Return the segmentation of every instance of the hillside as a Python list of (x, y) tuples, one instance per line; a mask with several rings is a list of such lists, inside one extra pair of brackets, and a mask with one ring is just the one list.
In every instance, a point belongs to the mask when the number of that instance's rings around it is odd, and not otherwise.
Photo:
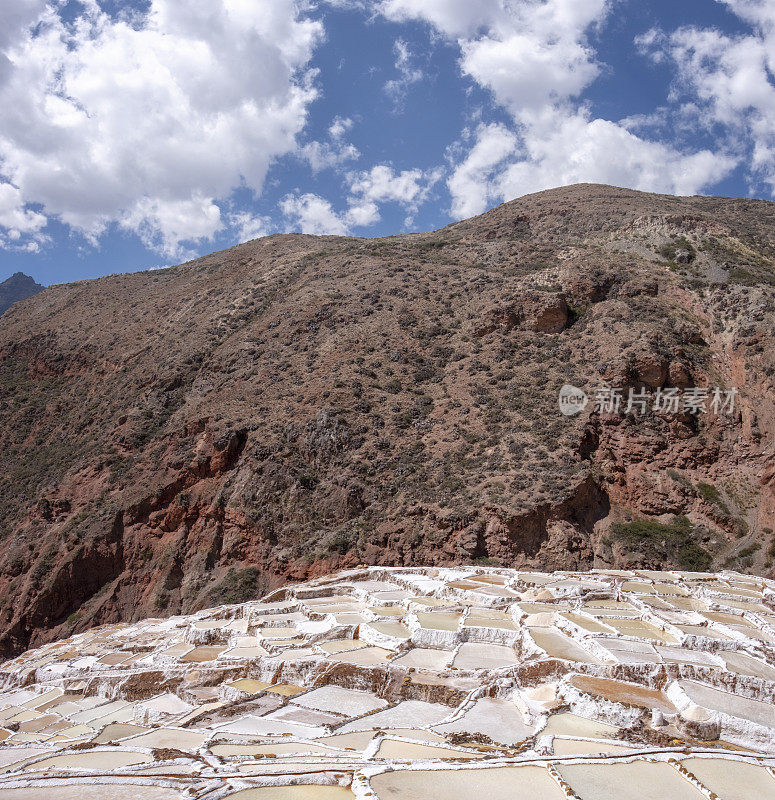
[(21, 272), (17, 272), (0, 283), (0, 315), (4, 314), (15, 302), (25, 299), (43, 290), (44, 287), (34, 281), (34, 279)]
[[(175, 267), (51, 287), (11, 308), (0, 320), (0, 596), (0, 646), (7, 654), (100, 623), (177, 613), (254, 597), (283, 583), (354, 565), (448, 565), (465, 561), (533, 569), (638, 568), (733, 569), (773, 576), (775, 513), (775, 203), (721, 198), (680, 198), (581, 184), (528, 196), (439, 231), (373, 240), (292, 235), (269, 236)], [(593, 394), (604, 381), (615, 387), (737, 387), (735, 414), (600, 414), (591, 402), (579, 416), (564, 417), (557, 408), (558, 390), (568, 382)]]

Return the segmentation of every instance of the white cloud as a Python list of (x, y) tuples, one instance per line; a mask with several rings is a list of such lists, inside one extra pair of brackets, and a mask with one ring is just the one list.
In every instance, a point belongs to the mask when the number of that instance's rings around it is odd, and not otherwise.
[(323, 235), (347, 235), (348, 227), (346, 223), (333, 209), (330, 202), (319, 196), (311, 193), (306, 193), (301, 195), (288, 195), (281, 201), (280, 206), (289, 223), (289, 230), (296, 230), (306, 234)]
[[(451, 149), (458, 159), (447, 182), (452, 198), (451, 213), (458, 218), (484, 211), (489, 204), (530, 192), (574, 182), (605, 182), (647, 190), (694, 194), (723, 177), (735, 166), (733, 157), (702, 150), (685, 153), (670, 144), (638, 137), (633, 131), (634, 120), (612, 121), (594, 118), (579, 98), (601, 72), (595, 53), (588, 40), (589, 31), (606, 20), (616, 0), (530, 0), (467, 2), (463, 0), (383, 0), (380, 13), (393, 20), (421, 19), (460, 47), (460, 71), (491, 92), (496, 103), (508, 111), (512, 122), (478, 126), (468, 153), (459, 158), (460, 146)], [(725, 0), (731, 4), (747, 0)]]
[(479, 0), (475, 2), (468, 0), (384, 0), (379, 5), (379, 12), (389, 19), (401, 22), (418, 19), (427, 22), (444, 35), (451, 38), (472, 37), (483, 27), (496, 27), (499, 23), (508, 21), (508, 13), (504, 7), (502, 0)]
[(339, 166), (349, 161), (357, 160), (360, 156), (359, 150), (352, 143), (336, 142), (332, 143), (316, 141), (312, 141), (302, 146), (299, 151), (302, 158), (309, 163), (310, 167), (314, 173), (327, 169)]
[(313, 173), (317, 173), (324, 169), (328, 169), (340, 166), (349, 161), (357, 160), (361, 155), (359, 150), (351, 143), (345, 141), (345, 135), (353, 126), (353, 119), (336, 116), (328, 129), (328, 135), (329, 141), (311, 141), (299, 147), (298, 155), (310, 165)]
[(688, 105), (693, 110), (695, 124), (703, 127), (720, 126), (731, 148), (750, 164), (752, 181), (758, 178), (769, 184), (771, 193), (775, 196), (775, 46), (775, 2), (771, 0), (721, 0), (734, 13), (754, 27), (748, 34), (728, 35), (716, 29), (684, 27), (669, 34), (653, 31), (639, 39), (639, 45), (659, 62), (669, 58), (677, 67), (679, 79), (673, 94), (675, 104)]
[(420, 169), (404, 170), (398, 173), (386, 165), (376, 165), (369, 170), (350, 175), (350, 193), (377, 202), (397, 202), (410, 208), (416, 208), (418, 204), (424, 201), (433, 185), (439, 178), (437, 172), (426, 172)]
[(499, 194), (503, 198), (544, 189), (548, 185), (556, 186), (582, 182), (593, 182), (680, 195), (691, 195), (724, 177), (734, 166), (734, 159), (704, 150), (686, 155), (667, 144), (641, 139), (617, 123), (593, 118), (584, 110), (571, 115), (564, 110), (543, 112), (528, 128), (524, 141), (526, 157), (508, 166), (498, 180)]
[(387, 81), (384, 85), (383, 89), (393, 100), (396, 107), (399, 107), (404, 98), (409, 86), (422, 80), (423, 74), (421, 70), (413, 66), (413, 56), (408, 44), (403, 40), (399, 39), (394, 43), (395, 67), (399, 74), (398, 78)]
[(399, 203), (411, 216), (428, 197), (431, 190), (441, 177), (441, 170), (432, 170), (410, 169), (396, 173), (393, 168), (386, 165), (376, 165), (370, 170), (349, 174), (350, 206), (348, 217), (352, 225), (368, 225), (380, 220), (378, 204), (390, 202)]
[(332, 140), (338, 141), (342, 140), (345, 134), (351, 130), (354, 124), (353, 120), (351, 118), (347, 117), (336, 116), (333, 121), (328, 130), (329, 135)]
[(18, 188), (8, 183), (0, 183), (0, 229), (4, 229), (5, 236), (11, 241), (17, 241), (24, 235), (39, 236), (47, 221), (43, 215), (26, 208), (21, 193)]
[(491, 90), (497, 102), (515, 112), (526, 105), (536, 107), (546, 102), (577, 95), (596, 77), (598, 70), (594, 52), (586, 43), (585, 34), (591, 25), (605, 19), (610, 0), (522, 0), (506, 3), (495, 0), (474, 3), (461, 0), (385, 0), (381, 6), (382, 14), (396, 20), (421, 19), (433, 25), (441, 34), (457, 41), (461, 49), (461, 70), (481, 85)]
[(361, 198), (351, 198), (349, 206), (345, 216), (346, 223), (348, 227), (366, 227), (380, 221), (381, 217), (379, 207), (375, 202)]
[(452, 199), (451, 214), (458, 219), (468, 217), (484, 212), (491, 202), (502, 199), (502, 193), (497, 184), (496, 169), (518, 151), (518, 137), (503, 124), (480, 125), (475, 135), (476, 142), (465, 158), (454, 170), (447, 183)]
[(153, 0), (143, 17), (128, 21), (105, 14), (94, 0), (87, 0), (83, 13), (69, 25), (52, 8), (42, 9), (40, 3), (5, 0), (2, 17), (14, 19), (18, 36), (0, 36), (6, 68), (0, 67), (0, 159), (2, 178), (18, 187), (23, 203), (40, 203), (45, 211), (91, 237), (98, 237), (109, 223), (116, 222), (167, 254), (174, 255), (184, 242), (209, 237), (224, 225), (217, 203), (242, 184), (259, 193), (272, 158), (296, 150), (296, 137), (306, 122), (307, 105), (317, 96), (307, 64), (323, 32), (320, 23), (305, 19), (294, 0)]
[(303, 233), (345, 235), (354, 228), (370, 226), (380, 220), (380, 205), (386, 203), (396, 203), (411, 215), (428, 196), (432, 188), (442, 175), (440, 170), (409, 169), (398, 172), (388, 165), (377, 165), (368, 170), (348, 175), (349, 192), (347, 209), (340, 213), (336, 212), (329, 201), (315, 194), (289, 194), (280, 202), (280, 207), (289, 224), (289, 229), (299, 230)]
[(231, 229), (235, 231), (235, 237), (237, 241), (243, 242), (262, 237), (267, 235), (273, 232), (273, 226), (270, 218), (262, 215), (255, 215), (247, 211), (238, 211), (229, 215), (228, 223)]

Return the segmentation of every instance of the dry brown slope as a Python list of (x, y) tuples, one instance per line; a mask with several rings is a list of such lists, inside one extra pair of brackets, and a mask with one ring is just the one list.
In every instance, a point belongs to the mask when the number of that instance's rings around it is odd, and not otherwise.
[[(437, 232), (374, 240), (288, 235), (266, 237), (177, 267), (57, 286), (17, 305), (0, 322), (0, 492), (0, 635), (6, 652), (98, 622), (165, 614), (248, 595), (277, 584), (352, 563), (450, 563), (478, 558), (547, 569), (604, 565), (730, 565), (757, 571), (771, 571), (775, 411), (775, 204), (751, 200), (664, 197), (591, 184), (533, 194)], [(618, 385), (737, 385), (742, 395), (735, 418), (688, 417), (602, 418), (588, 411), (571, 421), (556, 412), (557, 389), (567, 381), (591, 390), (605, 380)], [(667, 527), (633, 528), (618, 523), (657, 516)]]

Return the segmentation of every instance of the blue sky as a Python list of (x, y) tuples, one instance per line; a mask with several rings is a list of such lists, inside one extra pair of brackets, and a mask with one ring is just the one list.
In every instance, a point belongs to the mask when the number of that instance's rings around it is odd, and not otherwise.
[(406, 0), (303, 2), (288, 0), (151, 0), (138, 2), (3, 0), (0, 16), (0, 281), (19, 269), (48, 284), (170, 264), (278, 230), (375, 236), (439, 227), (526, 193), (578, 181), (595, 181), (675, 194), (717, 194), (774, 198), (775, 176), (775, 0)]

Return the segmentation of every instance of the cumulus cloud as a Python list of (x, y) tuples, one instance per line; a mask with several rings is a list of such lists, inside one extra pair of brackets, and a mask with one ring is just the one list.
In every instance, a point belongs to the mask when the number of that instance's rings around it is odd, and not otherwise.
[(434, 183), (438, 180), (438, 173), (434, 171), (427, 172), (420, 169), (403, 170), (397, 174), (389, 165), (376, 165), (369, 170), (350, 175), (350, 192), (356, 196), (379, 203), (392, 201), (397, 202), (411, 209), (416, 209), (419, 204), (425, 200)]
[(499, 168), (518, 151), (519, 145), (517, 136), (504, 125), (498, 124), (480, 125), (474, 135), (475, 143), (463, 161), (457, 165), (448, 181), (448, 187), (452, 197), (451, 213), (458, 218), (469, 217), (483, 212), (492, 201), (500, 199), (502, 191), (498, 181)]
[(235, 239), (239, 242), (243, 242), (265, 236), (273, 232), (274, 228), (272, 221), (269, 217), (262, 215), (255, 215), (248, 211), (235, 211), (229, 215), (228, 222), (229, 226), (235, 233)]
[[(671, 144), (638, 137), (630, 120), (611, 121), (594, 117), (582, 101), (583, 93), (600, 74), (600, 65), (588, 39), (589, 30), (605, 21), (614, 3), (610, 0), (531, 0), (467, 2), (460, 0), (383, 0), (379, 11), (391, 20), (421, 20), (460, 46), (460, 71), (491, 93), (495, 102), (510, 113), (511, 123), (483, 124), (462, 138), (470, 149), (454, 163), (448, 182), (453, 217), (464, 217), (485, 210), (488, 205), (533, 191), (573, 182), (597, 181), (656, 191), (692, 194), (720, 179), (735, 166), (733, 157), (704, 150), (686, 153)], [(726, 0), (730, 3), (745, 3), (745, 0)]]
[[(572, 115), (562, 111), (546, 111), (531, 122), (524, 140), (526, 157), (509, 165), (498, 179), (498, 193), (505, 198), (519, 193), (539, 191), (549, 185), (556, 186), (582, 182), (594, 182), (680, 195), (692, 195), (702, 187), (722, 179), (735, 165), (735, 159), (705, 149), (689, 154), (682, 154), (668, 144), (645, 140), (628, 131), (620, 124), (593, 118), (583, 109)], [(557, 153), (563, 153), (563, 158), (557, 159)]]
[(76, 19), (66, 22), (53, 7), (34, 0), (4, 0), (0, 22), (0, 35), (0, 106), (0, 178), (19, 192), (17, 208), (27, 221), (27, 231), (17, 221), (16, 230), (29, 234), (39, 220), (29, 209), (30, 202), (94, 239), (112, 222), (139, 234), (146, 243), (171, 256), (181, 251), (181, 243), (210, 237), (224, 225), (219, 204), (240, 184), (260, 193), (271, 159), (297, 149), (296, 137), (305, 124), (308, 104), (317, 96), (307, 64), (323, 32), (320, 23), (305, 18), (294, 0), (151, 0), (146, 11), (133, 17), (109, 15), (93, 0), (85, 0)]
[(288, 195), (281, 201), (280, 206), (289, 223), (290, 229), (313, 235), (347, 235), (348, 227), (346, 223), (336, 212), (329, 201), (312, 193), (306, 193), (301, 195)]
[(385, 165), (376, 165), (369, 170), (349, 175), (350, 205), (348, 217), (353, 225), (365, 225), (372, 224), (380, 219), (379, 205), (388, 202), (398, 203), (411, 217), (428, 197), (431, 190), (441, 177), (441, 170), (432, 170), (410, 169), (396, 173), (392, 167)]
[(775, 197), (775, 67), (775, 3), (770, 0), (721, 0), (729, 9), (754, 27), (749, 34), (728, 35), (716, 29), (699, 28), (695, 26), (683, 27), (673, 32), (651, 31), (639, 39), (640, 47), (659, 61), (671, 60), (677, 68), (678, 79), (674, 92), (674, 103), (690, 107), (696, 122), (706, 127), (717, 126), (724, 131), (730, 147), (752, 167), (751, 180), (764, 180)]
[(281, 202), (281, 208), (292, 230), (299, 230), (304, 233), (345, 235), (354, 228), (370, 226), (380, 220), (380, 205), (387, 203), (396, 203), (411, 216), (427, 198), (430, 192), (441, 176), (441, 170), (410, 169), (397, 172), (389, 165), (376, 165), (369, 170), (350, 173), (347, 177), (349, 192), (346, 209), (338, 214), (328, 200), (311, 193), (287, 195)]
[(13, 243), (16, 247), (23, 236), (29, 236), (31, 242), (39, 241), (41, 237), (41, 232), (47, 223), (46, 216), (26, 208), (21, 193), (18, 188), (8, 183), (0, 183), (0, 243)]
[(345, 136), (353, 125), (352, 119), (336, 116), (328, 129), (328, 141), (312, 141), (300, 147), (299, 154), (310, 166), (313, 172), (316, 173), (324, 169), (335, 168), (349, 161), (357, 160), (360, 156), (359, 150), (351, 143), (345, 141)]

